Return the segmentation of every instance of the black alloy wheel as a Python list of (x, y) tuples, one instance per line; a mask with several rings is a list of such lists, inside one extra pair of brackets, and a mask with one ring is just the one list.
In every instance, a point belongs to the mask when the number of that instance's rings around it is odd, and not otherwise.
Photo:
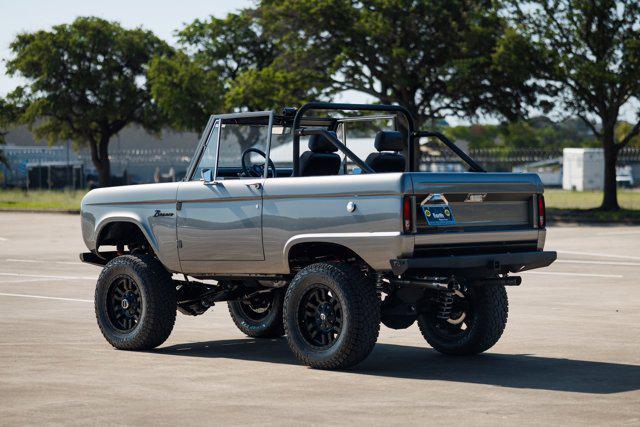
[(258, 322), (264, 320), (269, 315), (269, 311), (272, 305), (272, 299), (271, 295), (257, 294), (239, 302), (239, 308), (243, 315), (249, 319)]
[(331, 347), (339, 337), (342, 331), (343, 322), (342, 313), (342, 307), (338, 299), (329, 288), (321, 284), (317, 283), (308, 288), (302, 299), (299, 310), (298, 318), (300, 331), (306, 342), (314, 347), (325, 348)]
[(115, 348), (125, 350), (147, 350), (157, 347), (169, 337), (175, 322), (177, 303), (176, 288), (170, 274), (156, 258), (151, 255), (137, 254), (119, 256), (108, 262), (103, 269), (96, 284), (95, 297), (95, 312), (98, 325), (105, 339)]
[(359, 266), (347, 263), (333, 262), (335, 263), (318, 263), (307, 266), (298, 272), (286, 290), (283, 315), (286, 333), (289, 346), (297, 358), (310, 367), (324, 369), (342, 369), (351, 367), (363, 361), (371, 352), (377, 339), (380, 325), (380, 301), (373, 282)]
[(118, 275), (112, 282), (108, 290), (107, 303), (107, 309), (109, 320), (114, 328), (122, 332), (128, 332), (134, 329), (139, 323), (142, 313), (142, 301), (139, 287), (132, 278), (126, 275)]

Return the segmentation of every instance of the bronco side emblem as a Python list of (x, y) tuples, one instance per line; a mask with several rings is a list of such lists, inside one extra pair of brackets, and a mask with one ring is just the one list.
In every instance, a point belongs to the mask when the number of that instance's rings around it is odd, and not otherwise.
[(174, 215), (173, 213), (167, 212), (162, 212), (159, 210), (155, 210), (153, 217), (170, 217)]

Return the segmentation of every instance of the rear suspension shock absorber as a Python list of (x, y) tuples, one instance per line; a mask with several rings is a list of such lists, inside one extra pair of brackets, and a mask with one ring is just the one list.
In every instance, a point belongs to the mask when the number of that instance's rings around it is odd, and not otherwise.
[(461, 287), (454, 277), (450, 277), (448, 284), (448, 289), (438, 291), (438, 295), (437, 299), (438, 307), (437, 313), (436, 315), (437, 319), (445, 321), (450, 318), (453, 307), (454, 295), (455, 291)]

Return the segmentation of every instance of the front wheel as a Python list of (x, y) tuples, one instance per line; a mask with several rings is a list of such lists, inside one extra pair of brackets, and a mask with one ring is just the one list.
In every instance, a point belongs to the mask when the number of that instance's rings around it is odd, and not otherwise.
[(229, 311), (232, 319), (240, 331), (250, 337), (257, 338), (276, 338), (284, 335), (284, 330), (282, 309), (283, 301), (283, 293), (281, 289), (275, 289), (270, 291), (257, 292), (241, 300), (237, 301), (228, 302)]
[(176, 315), (176, 290), (169, 274), (158, 260), (150, 255), (126, 255), (117, 257), (107, 263), (98, 279), (95, 294), (95, 313), (100, 330), (107, 341), (115, 348), (126, 350), (146, 350), (154, 348), (163, 343), (169, 336), (174, 326)]
[(481, 353), (487, 350), (497, 343), (505, 328), (508, 315), (508, 298), (504, 286), (498, 285), (488, 285), (486, 286), (464, 286), (453, 292), (441, 292), (432, 299), (430, 308), (418, 317), (418, 326), (425, 340), (437, 351), (445, 354), (456, 355), (468, 355)]
[(358, 269), (345, 263), (316, 263), (299, 271), (287, 289), (284, 305), (285, 328), (289, 345), (296, 357), (308, 366), (324, 369), (338, 369), (350, 367), (364, 360), (371, 352), (377, 339), (380, 325), (380, 312), (379, 301), (374, 284)]

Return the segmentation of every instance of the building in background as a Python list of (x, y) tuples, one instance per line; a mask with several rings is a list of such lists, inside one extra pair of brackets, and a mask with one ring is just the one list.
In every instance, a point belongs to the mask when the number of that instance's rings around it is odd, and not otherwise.
[(24, 146), (6, 145), (2, 149), (7, 160), (7, 165), (0, 164), (0, 187), (15, 187), (29, 189), (55, 189), (72, 188), (77, 189), (85, 187), (84, 164), (69, 147), (57, 146), (50, 147), (44, 146)]
[[(7, 145), (2, 147), (8, 160), (8, 167), (0, 164), (0, 188), (91, 188), (97, 184), (97, 172), (91, 160), (91, 153), (86, 147), (76, 151), (70, 142), (64, 141), (49, 146), (43, 141), (36, 141), (26, 127), (22, 126), (12, 130), (6, 135)], [(196, 148), (199, 136), (195, 133), (178, 133), (170, 131), (163, 132), (159, 138), (150, 135), (140, 128), (133, 126), (124, 129), (110, 144), (109, 149), (112, 175), (114, 185), (146, 183), (181, 179), (185, 175), (187, 167)]]

